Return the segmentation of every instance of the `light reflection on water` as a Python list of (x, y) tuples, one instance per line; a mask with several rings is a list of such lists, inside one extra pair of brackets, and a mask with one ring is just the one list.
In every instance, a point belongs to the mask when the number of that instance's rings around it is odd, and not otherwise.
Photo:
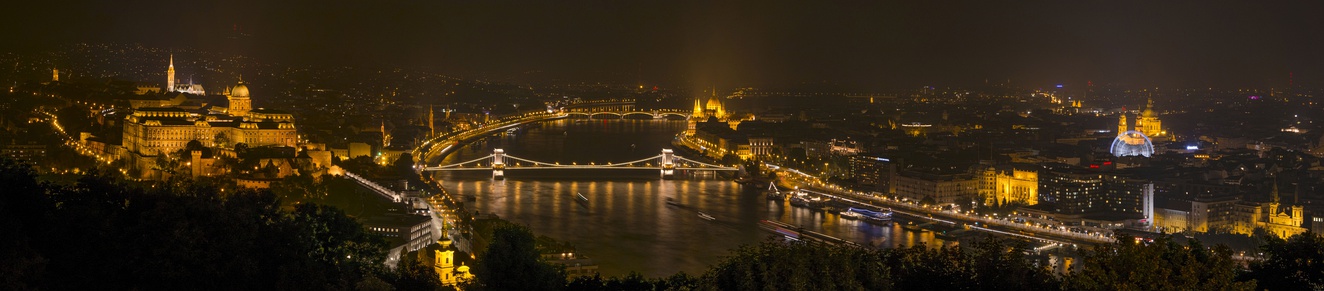
[[(507, 180), (492, 180), (489, 171), (438, 173), (437, 178), (455, 194), (476, 196), (476, 200), (466, 204), (469, 210), (495, 214), (505, 219), (527, 225), (536, 233), (574, 244), (579, 252), (596, 260), (603, 275), (622, 275), (635, 271), (650, 277), (667, 276), (679, 271), (698, 275), (739, 245), (757, 243), (770, 237), (772, 233), (759, 229), (758, 222), (765, 219), (779, 221), (867, 245), (891, 247), (943, 243), (930, 232), (918, 233), (903, 229), (897, 224), (882, 226), (791, 206), (784, 201), (769, 201), (760, 194), (761, 187), (746, 187), (727, 180), (699, 179), (660, 180), (653, 171), (589, 171), (571, 172), (563, 171), (507, 171)], [(519, 133), (468, 145), (447, 158), (442, 165), (488, 155), (493, 148), (504, 148), (509, 155), (536, 160), (569, 163), (624, 161), (652, 156), (669, 145), (672, 135), (685, 129), (684, 121), (622, 120), (597, 120), (589, 121), (559, 120), (544, 123)], [(575, 193), (582, 193), (590, 201), (586, 207), (574, 201)], [(716, 217), (715, 221), (704, 220), (697, 216), (700, 211)], [(673, 206), (665, 203), (666, 198), (673, 198), (684, 206)]]

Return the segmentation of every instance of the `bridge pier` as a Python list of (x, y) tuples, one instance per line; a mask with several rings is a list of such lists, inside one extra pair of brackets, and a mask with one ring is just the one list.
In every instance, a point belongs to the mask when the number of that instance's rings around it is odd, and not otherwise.
[(492, 167), (493, 179), (499, 180), (504, 179), (504, 170), (505, 166), (504, 159), (504, 149), (494, 149), (492, 157)]
[(660, 175), (662, 179), (668, 179), (673, 177), (675, 170), (674, 157), (674, 153), (672, 149), (662, 149), (662, 153), (659, 157), (659, 165), (661, 166)]

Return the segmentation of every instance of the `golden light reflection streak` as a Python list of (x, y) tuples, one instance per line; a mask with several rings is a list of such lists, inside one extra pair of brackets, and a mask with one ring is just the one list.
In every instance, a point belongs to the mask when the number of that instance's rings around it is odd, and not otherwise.
[[(637, 197), (633, 190), (633, 183), (627, 183), (627, 192), (625, 193), (627, 201), (627, 208), (626, 217), (633, 218), (638, 218), (634, 215), (629, 215), (636, 213), (636, 208), (635, 202)], [(614, 187), (608, 187), (609, 191), (613, 192), (614, 197)]]

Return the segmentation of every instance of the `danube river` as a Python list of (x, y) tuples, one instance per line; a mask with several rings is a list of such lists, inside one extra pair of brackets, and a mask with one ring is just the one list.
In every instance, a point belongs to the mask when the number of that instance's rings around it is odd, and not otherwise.
[[(507, 171), (507, 180), (492, 180), (488, 171), (438, 172), (435, 177), (454, 194), (475, 197), (475, 201), (466, 203), (469, 211), (495, 214), (510, 221), (527, 225), (538, 235), (544, 235), (575, 245), (579, 254), (587, 256), (599, 264), (601, 274), (617, 277), (634, 271), (649, 277), (667, 276), (680, 271), (698, 275), (740, 245), (757, 243), (770, 237), (771, 233), (759, 228), (759, 220), (775, 220), (867, 245), (888, 247), (944, 243), (930, 232), (912, 232), (895, 225), (879, 226), (791, 206), (784, 202), (767, 200), (760, 192), (764, 187), (746, 187), (725, 179), (689, 177), (663, 181), (655, 170), (539, 170), (535, 171)], [(465, 161), (491, 154), (494, 148), (503, 148), (508, 155), (539, 161), (582, 164), (631, 161), (658, 155), (686, 125), (685, 121), (669, 120), (594, 119), (562, 119), (529, 125), (513, 133), (504, 133), (469, 144), (447, 157), (441, 164)], [(587, 208), (574, 200), (576, 192), (588, 197)], [(711, 221), (699, 218), (699, 211), (717, 218)], [(678, 200), (683, 206), (667, 205), (666, 198)]]

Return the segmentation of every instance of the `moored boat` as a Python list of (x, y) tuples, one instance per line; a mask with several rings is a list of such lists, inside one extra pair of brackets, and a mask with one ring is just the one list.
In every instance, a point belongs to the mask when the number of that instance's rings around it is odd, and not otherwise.
[(808, 195), (801, 192), (797, 192), (790, 196), (790, 203), (792, 206), (803, 207), (809, 207), (809, 203), (810, 199), (809, 199)]
[(889, 210), (884, 210), (878, 211), (860, 208), (855, 208), (853, 207), (848, 209), (848, 212), (859, 214), (861, 218), (869, 222), (880, 223), (888, 222), (892, 220), (892, 215), (893, 213)]
[(785, 196), (775, 185), (775, 183), (770, 183), (769, 188), (763, 192), (769, 200), (785, 200)]
[(843, 219), (853, 220), (857, 220), (861, 218), (862, 216), (861, 214), (854, 212), (848, 211), (844, 211), (839, 213), (840, 217)]

